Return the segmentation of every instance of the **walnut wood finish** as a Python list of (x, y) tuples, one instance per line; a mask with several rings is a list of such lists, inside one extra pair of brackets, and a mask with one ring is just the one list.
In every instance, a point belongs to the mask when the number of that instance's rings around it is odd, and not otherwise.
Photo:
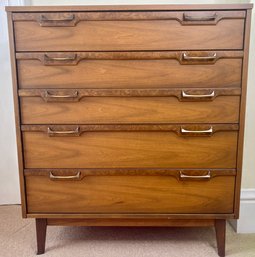
[(232, 213), (233, 209), (235, 176), (223, 176), (219, 175), (208, 180), (202, 181), (179, 181), (175, 178), (171, 176), (125, 176), (124, 180), (122, 176), (87, 176), (80, 180), (72, 181), (61, 180), (57, 182), (45, 176), (36, 176), (36, 172), (35, 175), (26, 177), (28, 208), (28, 213), (92, 213), (185, 213)]
[(47, 226), (47, 219), (43, 218), (37, 218), (35, 219), (36, 223), (36, 228), (37, 246), (37, 255), (43, 254), (45, 251), (46, 232)]
[(225, 256), (225, 220), (231, 218), (238, 218), (240, 195), (248, 56), (250, 21), (252, 4), (239, 5), (182, 5), (132, 6), (7, 7), (10, 38), (19, 162), (23, 217), (36, 218), (38, 247), (38, 254), (45, 251), (46, 225), (145, 226), (215, 226), (219, 256)]
[(217, 220), (219, 219), (215, 220), (215, 226), (216, 236), (218, 251), (218, 253), (220, 257), (225, 257), (225, 246), (226, 228), (226, 220), (222, 219)]
[[(49, 102), (71, 102), (80, 101), (84, 97), (168, 97), (166, 96), (176, 97), (180, 101), (195, 101), (199, 102), (204, 101), (210, 101), (214, 100), (218, 96), (241, 96), (241, 88), (212, 88), (208, 89), (198, 88), (166, 88), (150, 89), (152, 88), (142, 89), (137, 88), (135, 89), (20, 89), (17, 94), (22, 97), (41, 97), (44, 101)], [(190, 95), (194, 95), (193, 97)]]
[[(217, 59), (208, 61), (183, 61), (183, 52), (99, 52), (55, 53), (16, 53), (19, 76), (19, 87), (22, 88), (121, 88), (134, 88), (187, 87), (202, 87), (206, 88), (225, 87), (240, 87), (241, 81), (242, 58), (243, 54), (241, 51), (208, 51), (204, 52), (198, 51), (185, 51), (191, 56), (211, 56), (216, 53)], [(53, 60), (45, 59), (45, 54), (53, 58), (69, 58), (69, 60)]]
[(111, 218), (105, 219), (85, 219), (79, 218), (81, 219), (66, 219), (62, 218), (62, 219), (51, 218), (47, 220), (47, 225), (52, 226), (59, 226), (57, 225), (64, 226), (151, 226), (158, 227), (156, 226), (163, 227), (161, 226), (168, 227), (201, 227), (214, 226), (214, 220), (206, 219), (207, 220), (191, 219), (186, 220), (180, 219), (171, 220), (169, 219), (143, 219), (139, 218), (133, 219), (109, 219)]
[[(45, 102), (41, 97), (21, 97), (21, 115), (23, 124), (63, 124), (92, 123), (137, 123), (141, 122), (146, 123), (150, 123), (154, 121), (168, 123), (166, 122), (180, 123), (184, 122), (197, 123), (207, 123), (211, 122), (218, 123), (237, 123), (239, 119), (239, 106), (240, 96), (220, 96), (210, 101), (204, 100), (189, 102), (179, 102), (177, 97), (84, 97), (78, 102), (61, 102), (59, 101), (72, 100), (67, 98), (62, 99), (58, 98), (53, 99), (49, 99), (49, 102)], [(73, 93), (68, 94), (72, 96)]]
[[(140, 132), (149, 131), (164, 131), (173, 132), (180, 136), (185, 136), (185, 134), (181, 132), (182, 128), (187, 129), (185, 130), (195, 131), (195, 133), (188, 133), (189, 136), (211, 136), (215, 133), (221, 131), (238, 131), (239, 127), (238, 124), (165, 124), (161, 123), (145, 124), (100, 124), (74, 125), (22, 125), (21, 128), (22, 131), (33, 132), (43, 132), (51, 136), (60, 136), (57, 134), (61, 134), (61, 136), (80, 136), (82, 133), (95, 131), (99, 132), (106, 131), (104, 132), (121, 131), (142, 131)], [(68, 131), (75, 131), (75, 133), (65, 133)], [(50, 133), (55, 131), (56, 132), (58, 131), (63, 133)], [(212, 130), (208, 133), (205, 131), (209, 129)]]
[(209, 10), (209, 11), (214, 10), (244, 10), (248, 9), (248, 10), (253, 8), (253, 4), (249, 3), (244, 3), (240, 4), (187, 4), (159, 5), (100, 5), (88, 5), (80, 6), (76, 5), (72, 6), (71, 5), (65, 6), (21, 6), (23, 7), (17, 6), (6, 6), (6, 11), (15, 13), (16, 12), (29, 12), (27, 13), (36, 12), (59, 12), (68, 11), (66, 12), (75, 11), (133, 11), (155, 11), (155, 10), (159, 11), (166, 10), (175, 11), (182, 10), (186, 11), (189, 10), (193, 10), (197, 11), (198, 10), (202, 11)]
[(248, 68), (249, 50), (250, 34), (251, 14), (251, 10), (247, 10), (246, 24), (245, 29), (245, 33), (244, 44), (245, 48), (242, 73), (243, 73), (242, 82), (242, 96), (240, 104), (240, 129), (238, 141), (238, 150), (237, 167), (238, 171), (236, 183), (235, 198), (235, 219), (239, 218), (240, 197), (241, 185), (242, 168), (243, 156), (244, 133), (245, 125), (245, 116), (246, 104), (247, 82)]
[(29, 218), (45, 218), (49, 219), (56, 218), (71, 219), (75, 218), (80, 219), (117, 219), (121, 220), (130, 219), (134, 220), (139, 219), (147, 219), (149, 224), (149, 220), (162, 219), (166, 219), (173, 220), (180, 219), (184, 220), (195, 219), (206, 220), (211, 219), (215, 220), (216, 219), (233, 219), (234, 215), (233, 213), (231, 214), (210, 214), (180, 214), (182, 213), (176, 214), (153, 214), (149, 213), (143, 214), (118, 214), (114, 213), (110, 214), (106, 214), (84, 213), (64, 214), (54, 213), (28, 213), (27, 216)]
[(245, 19), (245, 11), (208, 11), (200, 12), (195, 11), (191, 12), (187, 11), (183, 12), (172, 12), (168, 11), (160, 12), (152, 11), (148, 13), (144, 12), (127, 12), (85, 12), (47, 13), (13, 13), (13, 21), (33, 21), (38, 22), (40, 26), (51, 27), (58, 27), (75, 26), (81, 21), (126, 21), (153, 20), (174, 20), (178, 21), (182, 25), (191, 25), (198, 24), (196, 25), (207, 24), (216, 24), (220, 21), (226, 19)]
[[(206, 174), (210, 171), (210, 177), (213, 178), (217, 176), (236, 176), (236, 169), (197, 169), (193, 170), (187, 169), (181, 169), (159, 168), (149, 168), (151, 169), (145, 168), (119, 168), (109, 169), (103, 168), (97, 169), (99, 168), (88, 169), (90, 168), (82, 169), (41, 169), (36, 169), (24, 169), (25, 176), (34, 176), (32, 175), (41, 176), (49, 176), (50, 172), (57, 175), (62, 176), (74, 175), (80, 172), (79, 180), (87, 176), (128, 176), (126, 175), (132, 176), (136, 175), (137, 176), (144, 176), (148, 175), (153, 176), (172, 176), (177, 179), (186, 180), (181, 178), (180, 177), (180, 170), (186, 174), (187, 172), (193, 175), (197, 175)], [(195, 179), (199, 181), (199, 178)]]
[[(183, 17), (183, 12), (170, 12), (168, 17), (155, 19), (155, 13), (142, 13), (142, 20), (139, 19), (139, 13), (132, 12), (128, 15), (122, 12), (113, 14), (105, 12), (100, 14), (101, 20), (92, 20), (80, 21), (75, 27), (69, 27), (70, 22), (67, 20), (67, 26), (56, 27), (54, 26), (45, 27), (40, 25), (41, 14), (34, 13), (36, 21), (28, 21), (31, 15), (24, 14), (24, 21), (14, 21), (14, 26), (16, 45), (17, 51), (106, 51), (117, 50), (121, 51), (134, 50), (174, 50), (178, 49), (185, 50), (187, 49), (194, 50), (198, 48), (203, 49), (243, 49), (243, 44), (244, 12), (238, 13), (234, 19), (228, 18), (222, 19), (215, 25), (209, 24), (206, 20), (192, 25), (188, 22), (189, 26), (182, 25), (176, 20), (176, 16)], [(57, 17), (51, 17), (55, 14), (49, 14), (49, 19), (57, 20), (66, 19), (66, 16), (61, 19), (57, 13)], [(213, 14), (204, 12), (201, 16), (206, 17)], [(168, 16), (161, 12), (161, 15)], [(113, 16), (118, 16), (115, 20)], [(98, 15), (94, 12), (92, 15)], [(216, 12), (220, 15), (220, 11)], [(124, 20), (120, 17), (124, 16)]]
[[(87, 131), (81, 134), (78, 132), (83, 131), (82, 127), (76, 132), (76, 128), (65, 129), (55, 128), (51, 127), (50, 131), (53, 137), (41, 132), (23, 131), (25, 166), (27, 168), (78, 168), (89, 167), (93, 168), (136, 167), (145, 167), (202, 168), (236, 168), (236, 163), (237, 131), (220, 131), (208, 137), (203, 133), (197, 136), (192, 133), (190, 135), (177, 135), (172, 132), (180, 133), (180, 127), (173, 127), (171, 132), (168, 127), (164, 132), (147, 131), (145, 126), (142, 130), (146, 131), (137, 131), (138, 127), (126, 127), (126, 129), (132, 129), (135, 131), (121, 131), (124, 128), (118, 127), (119, 132), (111, 131), (114, 127), (99, 127), (90, 128), (100, 130), (91, 132)], [(208, 130), (211, 126), (200, 127), (196, 130)], [(164, 129), (164, 126), (160, 125), (153, 128), (157, 130)], [(62, 134), (55, 134), (51, 131), (61, 132), (65, 132)], [(70, 135), (69, 131), (74, 131), (74, 137)], [(185, 129), (193, 130), (191, 125)], [(48, 127), (40, 126), (47, 131)], [(110, 131), (99, 131), (104, 128)]]
[(18, 87), (17, 70), (15, 54), (15, 43), (13, 31), (13, 26), (12, 15), (11, 13), (7, 13), (8, 22), (9, 38), (10, 52), (11, 70), (12, 74), (13, 96), (14, 103), (15, 121), (16, 137), (17, 147), (18, 163), (19, 173), (20, 191), (22, 211), (22, 217), (26, 219), (27, 212), (26, 205), (25, 184), (23, 170), (23, 155), (22, 142), (20, 126), (21, 123), (20, 110), (18, 92)]

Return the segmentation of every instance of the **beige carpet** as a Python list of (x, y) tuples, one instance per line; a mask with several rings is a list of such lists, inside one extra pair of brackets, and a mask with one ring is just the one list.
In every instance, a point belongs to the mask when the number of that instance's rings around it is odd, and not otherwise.
[[(48, 257), (194, 257), (217, 257), (216, 248), (215, 236), (213, 228), (117, 228), (109, 227), (105, 228), (93, 227), (48, 227), (46, 245), (46, 253), (41, 256)], [(35, 226), (33, 219), (21, 219), (20, 206), (0, 206), (0, 257), (28, 257), (36, 255), (36, 249)], [(229, 225), (227, 231), (227, 243), (226, 252), (227, 256), (238, 257), (255, 257), (255, 234), (236, 234)]]

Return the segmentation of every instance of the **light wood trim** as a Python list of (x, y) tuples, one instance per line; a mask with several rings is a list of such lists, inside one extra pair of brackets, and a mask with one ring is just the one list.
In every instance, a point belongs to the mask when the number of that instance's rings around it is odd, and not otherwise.
[[(13, 18), (15, 22), (22, 21), (33, 21), (38, 22), (42, 26), (75, 26), (81, 21), (125, 21), (148, 20), (176, 20), (182, 25), (208, 24), (215, 25), (220, 21), (224, 19), (245, 19), (245, 11), (209, 11), (200, 12), (192, 11), (194, 12), (186, 11), (180, 12), (167, 11), (159, 12), (155, 11), (147, 12), (138, 12), (140, 11), (132, 12), (89, 12), (71, 12), (61, 13), (57, 12), (53, 13), (14, 13)], [(192, 16), (197, 17), (201, 17), (201, 20), (195, 19), (187, 19)]]
[(20, 111), (18, 92), (17, 70), (16, 64), (15, 51), (15, 47), (14, 30), (13, 26), (12, 15), (11, 13), (7, 13), (8, 23), (9, 38), (10, 50), (10, 55), (12, 75), (13, 94), (14, 106), (15, 115), (16, 137), (17, 145), (18, 163), (19, 173), (20, 189), (21, 199), (22, 217), (26, 219), (27, 208), (26, 204), (25, 185), (23, 170), (24, 165), (23, 164), (22, 142), (20, 124), (21, 123), (19, 109)]
[(25, 176), (45, 176), (49, 177), (50, 172), (61, 176), (77, 174), (78, 171), (80, 174), (80, 180), (87, 176), (145, 176), (173, 176), (177, 179), (179, 179), (180, 171), (192, 173), (192, 174), (199, 173), (205, 173), (209, 170), (211, 174), (211, 178), (219, 176), (236, 176), (236, 169), (182, 169), (160, 168), (103, 168), (96, 168), (92, 169), (86, 168), (88, 169), (24, 169)]
[(244, 51), (243, 65), (242, 74), (242, 95), (240, 105), (240, 117), (239, 121), (240, 127), (238, 139), (237, 158), (237, 175), (235, 191), (235, 201), (234, 205), (235, 219), (239, 218), (240, 199), (241, 183), (242, 169), (243, 155), (244, 133), (245, 127), (245, 123), (246, 101), (247, 85), (248, 71), (249, 49), (250, 38), (251, 16), (251, 10), (247, 10), (247, 15), (245, 25)]
[[(82, 60), (146, 60), (172, 59), (178, 60), (179, 63), (184, 65), (205, 64), (212, 64), (216, 63), (219, 59), (226, 58), (243, 58), (243, 51), (159, 51), (147, 52), (139, 51), (130, 51), (126, 52), (120, 51), (113, 52), (109, 51), (110, 52), (29, 52), (22, 52), (16, 53), (16, 60), (37, 60), (41, 61), (43, 65), (61, 65), (59, 66), (68, 65), (77, 65)], [(188, 61), (183, 59), (183, 54), (185, 53), (191, 56), (210, 56), (216, 54), (216, 58), (212, 60), (206, 61)], [(67, 60), (65, 61), (49, 60), (49, 57), (56, 58), (67, 58)], [(46, 59), (45, 56), (49, 56)]]
[(151, 10), (158, 11), (169, 10), (173, 11), (184, 10), (223, 10), (227, 9), (230, 10), (234, 10), (251, 9), (253, 6), (253, 4), (247, 3), (241, 4), (188, 4), (182, 5), (178, 4), (164, 5), (110, 5), (104, 5), (98, 6), (100, 5), (70, 6), (26, 6), (22, 7), (18, 6), (10, 6), (6, 7), (6, 11), (13, 12), (41, 12), (46, 11), (44, 12), (63, 11), (140, 11), (147, 11)]
[[(19, 89), (18, 93), (20, 97), (40, 97), (46, 101), (69, 101), (78, 101), (84, 97), (160, 97), (168, 97), (170, 96), (178, 98), (179, 101), (211, 101), (219, 96), (237, 96), (241, 95), (241, 88), (209, 88), (211, 89), (203, 88), (169, 88), (147, 89), (77, 89)], [(206, 98), (185, 98), (182, 96), (182, 92), (193, 94), (210, 94), (210, 92), (214, 92), (214, 96)], [(61, 96), (62, 95), (69, 95), (75, 97), (63, 98), (51, 98), (47, 97), (48, 92)]]
[[(97, 124), (93, 125), (89, 124), (87, 125), (21, 125), (21, 130), (29, 132), (42, 132), (48, 134), (49, 132), (49, 127), (53, 131), (77, 131), (76, 136), (80, 136), (83, 132), (104, 131), (164, 131), (168, 131), (173, 132), (180, 136), (186, 136), (181, 133), (181, 128), (186, 128), (184, 129), (193, 131), (198, 130), (208, 130), (208, 128), (212, 128), (212, 132), (211, 135), (220, 131), (238, 131), (239, 129), (238, 124), (177, 124), (159, 124), (153, 123), (155, 124)], [(190, 136), (200, 136), (204, 133), (197, 135), (190, 133)], [(65, 136), (71, 135), (68, 133), (65, 135), (63, 132), (63, 136)]]
[(197, 219), (190, 220), (184, 219), (126, 219), (89, 219), (75, 219), (55, 218), (47, 219), (47, 225), (54, 226), (153, 226), (158, 227), (156, 226), (183, 227), (205, 227), (214, 225), (214, 219), (201, 220)]

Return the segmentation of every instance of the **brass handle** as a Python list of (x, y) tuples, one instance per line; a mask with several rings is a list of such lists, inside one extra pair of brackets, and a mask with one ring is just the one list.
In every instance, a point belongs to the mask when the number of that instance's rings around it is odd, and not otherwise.
[(66, 98), (64, 99), (69, 98), (74, 98), (78, 97), (78, 91), (76, 91), (72, 94), (62, 95), (51, 94), (47, 89), (45, 92), (45, 98), (59, 98), (57, 99)]
[(182, 58), (183, 56), (183, 60), (190, 61), (212, 61), (216, 59), (217, 58), (217, 54), (215, 53), (211, 56), (190, 56), (186, 54), (188, 53), (183, 53)]
[(51, 57), (46, 54), (44, 54), (45, 59), (49, 61), (75, 61), (77, 57), (77, 56), (75, 53), (73, 56), (69, 57)]
[(205, 16), (193, 16), (189, 14), (185, 13), (183, 15), (183, 20), (186, 21), (200, 22), (207, 21), (212, 21), (216, 20), (217, 16), (217, 14), (215, 13), (211, 15)]
[(182, 97), (185, 98), (211, 98), (215, 96), (215, 91), (213, 91), (209, 94), (196, 94), (198, 95), (190, 94), (186, 93), (183, 89), (182, 92)]
[(204, 134), (208, 135), (209, 134), (210, 136), (213, 132), (213, 128), (212, 126), (207, 130), (191, 130), (183, 129), (185, 128), (181, 127), (181, 134)]
[(211, 173), (209, 170), (206, 175), (187, 175), (183, 174), (183, 171), (180, 171), (179, 174), (180, 179), (210, 179), (211, 177)]
[(53, 180), (79, 180), (80, 178), (81, 172), (79, 172), (75, 175), (67, 176), (58, 176), (54, 175), (51, 171), (50, 173), (50, 179)]
[(79, 127), (75, 127), (77, 128), (74, 130), (63, 130), (65, 131), (52, 130), (49, 126), (47, 130), (48, 134), (48, 135), (52, 136), (57, 135), (78, 135), (80, 134), (79, 131), (80, 133), (79, 129), (80, 131)]

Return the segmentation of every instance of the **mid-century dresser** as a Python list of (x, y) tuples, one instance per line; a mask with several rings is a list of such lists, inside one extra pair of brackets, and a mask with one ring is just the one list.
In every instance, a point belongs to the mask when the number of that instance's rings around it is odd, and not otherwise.
[(45, 253), (46, 226), (50, 225), (99, 226), (215, 226), (219, 256), (225, 256), (225, 231), (226, 219), (238, 218), (243, 145), (245, 107), (250, 21), (252, 4), (238, 5), (180, 5), (27, 7), (7, 7), (12, 67), (23, 218), (36, 218), (38, 254)]

